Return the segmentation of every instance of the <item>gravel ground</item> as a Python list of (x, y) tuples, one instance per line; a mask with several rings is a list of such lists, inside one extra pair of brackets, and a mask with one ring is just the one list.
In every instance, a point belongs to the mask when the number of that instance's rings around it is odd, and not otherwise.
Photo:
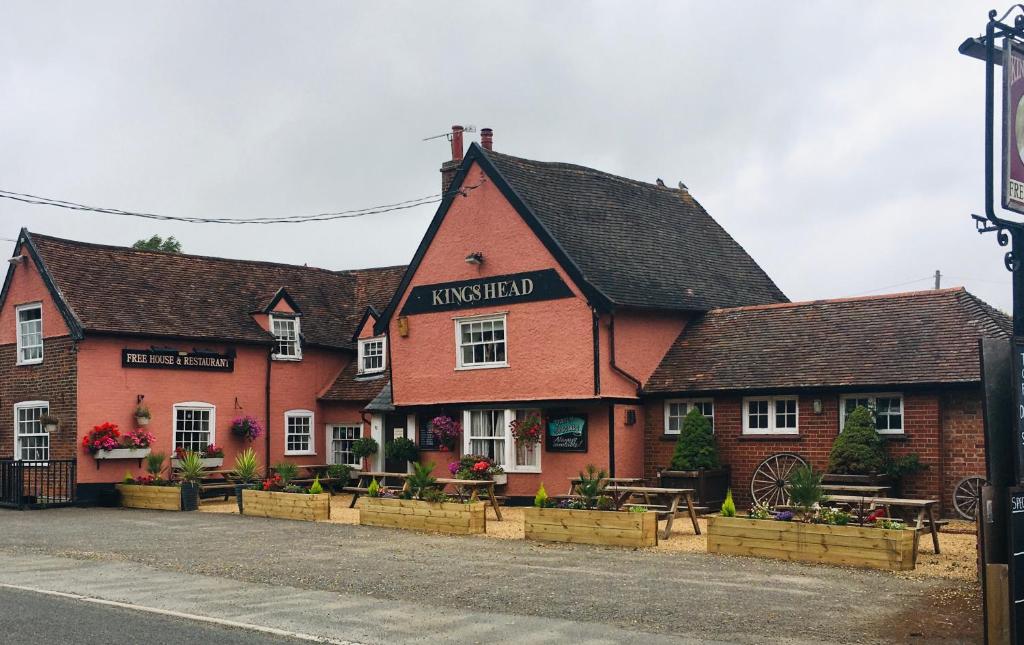
[[(785, 641), (787, 634), (802, 640), (834, 642), (903, 642), (909, 638), (923, 638), (931, 642), (969, 642), (977, 634), (971, 621), (974, 586), (961, 581), (929, 578), (901, 578), (885, 573), (692, 553), (546, 544), (481, 537), (451, 537), (333, 523), (311, 523), (238, 517), (228, 513), (173, 513), (117, 509), (57, 509), (39, 512), (0, 512), (0, 551), (43, 554), (89, 560), (124, 560), (163, 569), (303, 588), (364, 594), (382, 599), (411, 600), (443, 610), (452, 607), (600, 623), (648, 631), (742, 642)], [(930, 622), (907, 618), (939, 612)]]

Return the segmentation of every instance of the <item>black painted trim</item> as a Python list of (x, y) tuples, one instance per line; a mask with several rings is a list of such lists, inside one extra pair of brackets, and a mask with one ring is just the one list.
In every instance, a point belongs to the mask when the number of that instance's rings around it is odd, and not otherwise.
[(601, 391), (600, 368), (600, 334), (599, 325), (600, 317), (596, 309), (592, 309), (592, 326), (593, 348), (593, 362), (594, 396), (600, 396)]
[[(14, 254), (19, 255), (23, 245), (27, 248), (34, 264), (43, 280), (66, 324), (73, 339), (80, 340), (84, 337), (83, 326), (74, 313), (57, 287), (46, 265), (36, 247), (27, 228), (21, 228)], [(0, 290), (0, 309), (4, 305), (17, 265), (9, 265), (2, 290)]]
[(382, 335), (376, 331), (376, 323), (380, 318), (380, 314), (377, 309), (372, 306), (367, 306), (363, 314), (355, 328), (352, 338), (352, 343), (357, 343), (358, 341), (361, 330), (370, 317), (374, 318), (375, 327), (374, 332), (377, 336)]
[(302, 316), (302, 311), (284, 287), (280, 287), (267, 306), (262, 311), (262, 313), (273, 314), (274, 307), (283, 299), (293, 311), (294, 315), (298, 316)]
[(616, 470), (615, 453), (615, 417), (614, 419), (615, 404), (609, 404), (608, 409), (608, 430), (609, 452), (609, 477), (615, 477)]

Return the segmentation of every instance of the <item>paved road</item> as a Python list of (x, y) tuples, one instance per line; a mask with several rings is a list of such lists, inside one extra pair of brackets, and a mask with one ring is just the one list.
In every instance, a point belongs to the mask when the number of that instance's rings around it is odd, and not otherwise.
[(388, 642), (684, 642), (688, 640), (748, 643), (765, 642), (881, 642), (910, 613), (921, 613), (923, 603), (964, 585), (931, 579), (904, 579), (887, 573), (816, 567), (766, 560), (580, 546), (551, 545), (476, 537), (448, 537), (369, 527), (268, 520), (227, 515), (108, 509), (56, 509), (38, 512), (0, 512), (0, 583), (32, 585), (229, 619), (367, 643)]
[(182, 619), (23, 591), (0, 588), (0, 641), (22, 645), (53, 645), (63, 643), (74, 643), (78, 645), (123, 645), (127, 643), (145, 643), (149, 645), (181, 645), (189, 643), (215, 643), (219, 645), (308, 645), (309, 641), (268, 635), (259, 632), (206, 624)]

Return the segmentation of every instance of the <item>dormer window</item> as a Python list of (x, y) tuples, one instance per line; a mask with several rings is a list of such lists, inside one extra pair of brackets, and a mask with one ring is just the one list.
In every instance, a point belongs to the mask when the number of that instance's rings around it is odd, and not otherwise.
[(293, 317), (270, 315), (270, 327), (275, 340), (275, 347), (273, 358), (279, 360), (301, 360), (300, 329), (300, 319)]
[(374, 338), (358, 340), (358, 355), (359, 367), (358, 372), (361, 374), (369, 374), (382, 372), (385, 368), (385, 347), (386, 341), (384, 336)]

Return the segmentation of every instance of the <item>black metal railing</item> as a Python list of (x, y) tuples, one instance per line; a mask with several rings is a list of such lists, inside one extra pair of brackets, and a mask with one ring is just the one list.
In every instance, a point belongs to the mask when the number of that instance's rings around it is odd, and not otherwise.
[(44, 462), (36, 462), (7, 459), (0, 459), (0, 507), (22, 509), (67, 506), (75, 503), (76, 478), (76, 460), (51, 460)]

